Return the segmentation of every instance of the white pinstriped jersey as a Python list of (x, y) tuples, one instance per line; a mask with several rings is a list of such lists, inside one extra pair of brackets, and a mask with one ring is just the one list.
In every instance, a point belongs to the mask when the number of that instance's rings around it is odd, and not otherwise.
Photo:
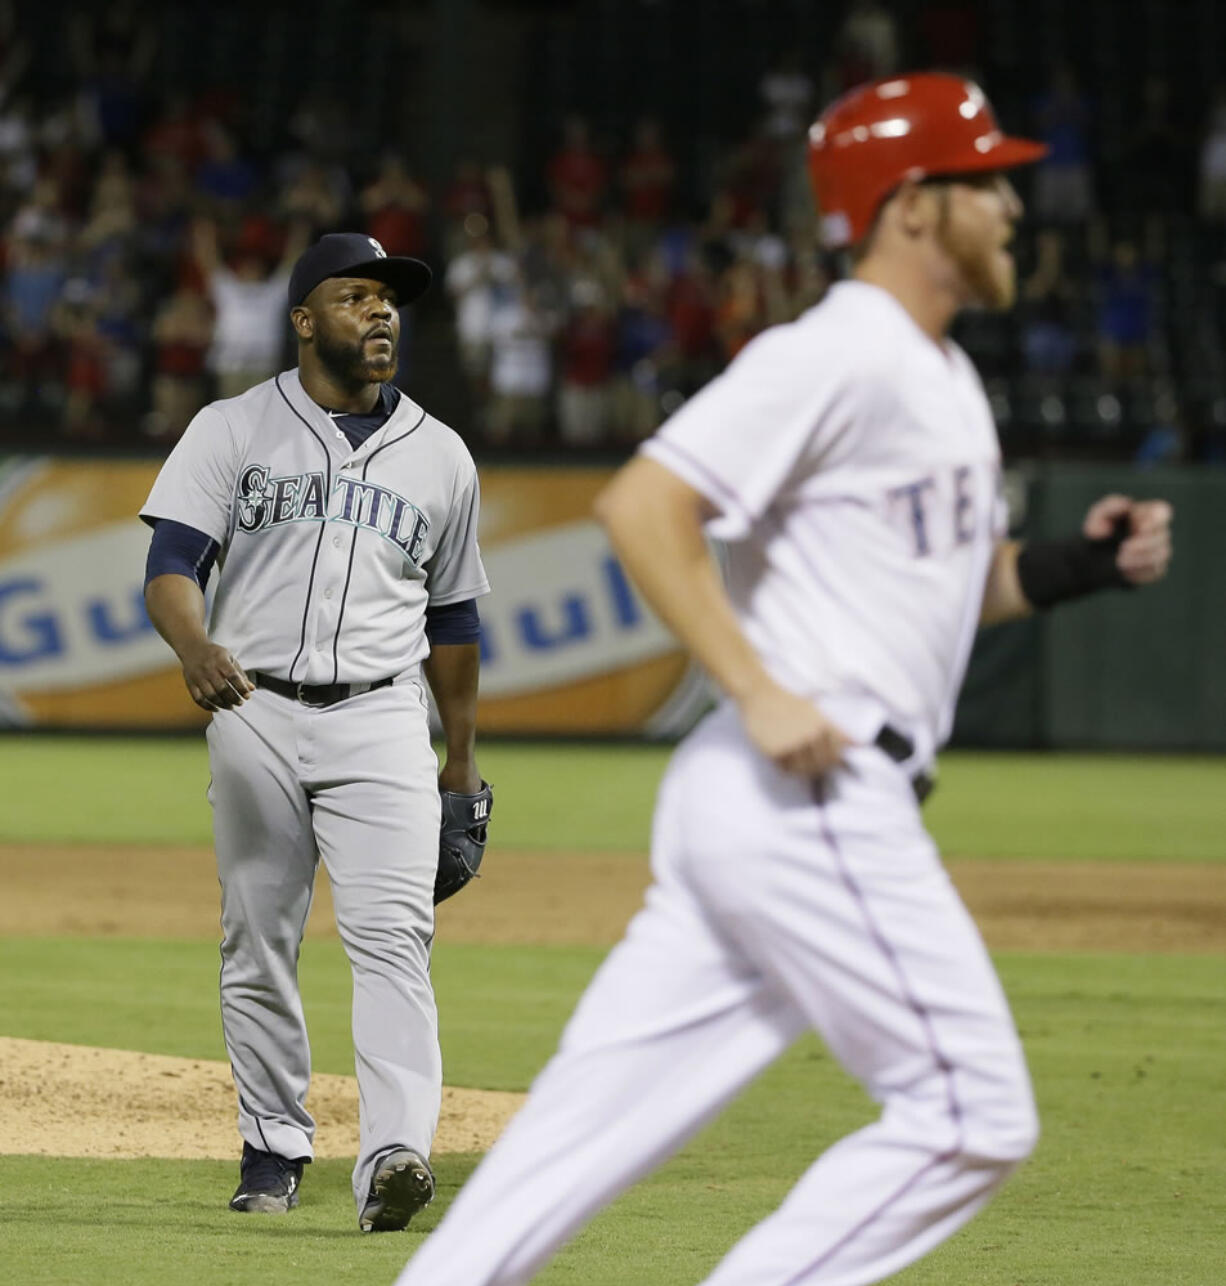
[(472, 599), (489, 591), (477, 541), (479, 490), (473, 458), (456, 434), (403, 395), (387, 422), (356, 450), (304, 389), (296, 371), (287, 371), (233, 399), (214, 402), (198, 413), (166, 461), (140, 514), (145, 519), (172, 519), (207, 533), (220, 545), (218, 584), (212, 608), (210, 636), (233, 652), (244, 668), (304, 683), (369, 682), (408, 672), (428, 654), (424, 609)]
[(947, 738), (978, 619), (990, 557), (1005, 528), (999, 447), (991, 414), (978, 374), (954, 342), (934, 343), (890, 294), (872, 285), (851, 281), (836, 284), (821, 303), (793, 323), (773, 328), (748, 345), (730, 367), (681, 408), (642, 449), (704, 495), (720, 511), (710, 533), (726, 542), (727, 587), (743, 628), (773, 676), (792, 690), (810, 696), (856, 739), (870, 739), (884, 720), (910, 734), (925, 757)]

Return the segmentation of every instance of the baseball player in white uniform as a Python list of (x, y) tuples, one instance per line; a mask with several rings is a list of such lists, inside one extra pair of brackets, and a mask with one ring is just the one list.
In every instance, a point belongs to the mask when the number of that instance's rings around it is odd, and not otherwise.
[[(190, 696), (214, 715), (207, 729), (216, 851), (222, 895), (221, 999), (224, 1031), (238, 1093), (243, 1155), (233, 1210), (281, 1214), (296, 1205), (303, 1166), (311, 1159), (314, 1123), (305, 1106), (310, 1071), (309, 1048), (297, 983), (297, 960), (319, 858), (328, 869), (339, 930), (353, 971), (353, 1030), (360, 1101), (360, 1150), (352, 1180), (362, 1231), (400, 1229), (434, 1194), (428, 1157), (441, 1101), (441, 1062), (429, 969), (435, 879), (440, 849), (440, 789), (476, 799), (483, 788), (474, 755), (479, 623), (474, 600), (489, 591), (477, 544), (478, 486), (474, 463), (459, 437), (394, 387), (400, 314), (431, 280), (426, 264), (391, 256), (364, 234), (331, 234), (302, 253), (289, 285), (290, 316), (299, 345), (299, 367), (200, 411), (164, 464), (141, 515), (154, 526), (145, 585), (149, 616), (180, 658)], [(431, 746), (423, 680), (432, 686), (444, 729), (447, 756), (441, 775)], [(207, 629), (203, 590), (215, 560), (220, 570)]]
[[(1169, 558), (1169, 507), (1111, 496), (1092, 507), (1082, 534), (1024, 549), (1004, 539), (999, 450), (987, 401), (971, 364), (945, 331), (963, 306), (1005, 307), (1014, 297), (1014, 266), (1005, 246), (1022, 207), (1002, 170), (1040, 157), (1040, 145), (1003, 137), (979, 88), (956, 77), (922, 73), (860, 88), (830, 107), (811, 132), (811, 166), (829, 240), (852, 248), (855, 274), (797, 322), (768, 331), (674, 416), (607, 488), (597, 506), (619, 556), (652, 606), (715, 678), (727, 698), (679, 747), (660, 790), (653, 832), (653, 882), (644, 907), (596, 975), (526, 1104), (399, 1279), (399, 1286), (519, 1286), (597, 1210), (675, 1151), (806, 1029), (813, 1029), (883, 1107), (879, 1119), (820, 1155), (780, 1208), (751, 1231), (706, 1278), (707, 1286), (854, 1286), (881, 1280), (932, 1248), (981, 1208), (1035, 1144), (1037, 1121), (1022, 1050), (989, 957), (920, 820), (933, 754), (946, 737), (975, 628), (1099, 588), (1157, 579)], [(704, 529), (727, 542), (725, 586), (704, 542)]]

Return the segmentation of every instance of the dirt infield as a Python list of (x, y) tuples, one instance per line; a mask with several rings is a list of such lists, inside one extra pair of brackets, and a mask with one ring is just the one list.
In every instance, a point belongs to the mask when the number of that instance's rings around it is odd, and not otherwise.
[[(232, 1157), (235, 1148), (233, 1087), (225, 1064), (0, 1037), (0, 1151), (82, 1156)], [(1069, 863), (965, 860), (949, 862), (951, 873), (993, 950), (1226, 952), (1226, 865)], [(0, 936), (34, 935), (213, 939), (218, 936), (218, 891), (212, 854), (204, 849), (0, 845)], [(649, 877), (646, 859), (626, 855), (493, 853), (487, 859), (484, 878), (439, 910), (438, 935), (442, 942), (490, 944), (611, 944), (640, 904)], [(484, 1151), (497, 1136), (522, 1096), (447, 1089), (435, 1151)], [(319, 1122), (319, 1156), (353, 1156), (356, 1152), (357, 1091), (353, 1077), (320, 1075), (313, 1077), (310, 1105)], [(335, 935), (327, 879), (320, 879), (308, 936)]]
[[(990, 946), (997, 950), (1173, 952), (1226, 952), (1226, 865), (956, 860), (947, 865)], [(218, 890), (212, 856), (207, 849), (0, 845), (0, 935), (130, 936), (209, 939), (218, 936)], [(481, 880), (439, 909), (438, 935), (441, 942), (505, 944), (612, 944), (640, 903), (649, 877), (646, 860), (631, 855), (491, 852)], [(313, 936), (335, 935), (327, 880), (320, 878), (308, 933)]]
[[(236, 1151), (235, 1094), (228, 1064), (135, 1052), (0, 1037), (0, 1153), (117, 1158), (233, 1159)], [(524, 1098), (521, 1094), (446, 1087), (433, 1152), (487, 1151)], [(355, 1077), (315, 1072), (312, 1077), (308, 1105), (317, 1122), (316, 1155), (321, 1158), (357, 1156), (358, 1095)]]

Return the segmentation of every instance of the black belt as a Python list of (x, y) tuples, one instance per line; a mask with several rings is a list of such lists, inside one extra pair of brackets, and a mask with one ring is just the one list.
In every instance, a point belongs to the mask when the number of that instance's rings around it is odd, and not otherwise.
[(308, 706), (324, 708), (366, 692), (389, 686), (395, 681), (390, 677), (369, 683), (341, 683), (314, 685), (292, 682), (257, 672), (248, 675), (256, 687), (265, 689)]
[[(901, 763), (911, 758), (915, 750), (913, 742), (901, 732), (887, 724), (882, 727), (873, 743), (895, 762)], [(935, 788), (935, 778), (928, 771), (922, 770), (911, 777), (911, 784), (917, 801), (922, 804)]]

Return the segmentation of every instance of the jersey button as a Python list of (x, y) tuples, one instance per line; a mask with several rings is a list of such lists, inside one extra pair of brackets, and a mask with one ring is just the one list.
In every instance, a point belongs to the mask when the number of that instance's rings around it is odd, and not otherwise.
[(341, 536), (334, 536), (332, 544), (338, 549), (342, 547), (343, 542)]
[(324, 595), (325, 599), (331, 599), (333, 596), (333, 591), (330, 587), (324, 591)]

